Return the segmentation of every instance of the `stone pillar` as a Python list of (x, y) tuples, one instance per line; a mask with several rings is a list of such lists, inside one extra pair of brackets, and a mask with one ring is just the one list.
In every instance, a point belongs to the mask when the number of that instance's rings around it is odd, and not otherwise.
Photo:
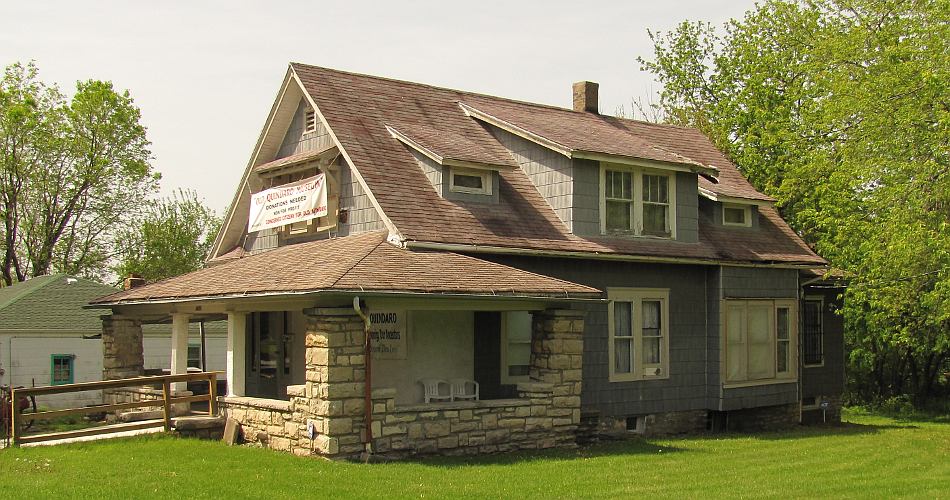
[(308, 317), (306, 340), (306, 394), (310, 401), (310, 413), (315, 427), (314, 452), (332, 458), (344, 458), (359, 455), (363, 450), (365, 370), (364, 341), (364, 322), (351, 308), (314, 308), (303, 311)]
[[(103, 357), (103, 380), (111, 380), (135, 377), (144, 375), (143, 339), (142, 334), (141, 321), (127, 317), (113, 314), (101, 316), (103, 327), (102, 335)], [(112, 404), (130, 401), (129, 397), (123, 389), (105, 389), (103, 393), (103, 403)]]
[(143, 341), (141, 324), (140, 320), (114, 314), (102, 316), (103, 328), (102, 336), (103, 354), (103, 379), (108, 380), (135, 377), (144, 375)]
[[(583, 335), (585, 324), (585, 312), (565, 309), (551, 309), (533, 313), (532, 345), (530, 375), (531, 379), (540, 382), (552, 384), (553, 388), (552, 408), (546, 413), (553, 418), (553, 425), (560, 439), (571, 439), (580, 422), (581, 404), (583, 349)], [(558, 445), (566, 444), (560, 441)]]
[(247, 313), (229, 312), (227, 316), (227, 347), (226, 370), (228, 396), (244, 396), (246, 379), (245, 369), (247, 362), (245, 349), (246, 343), (246, 333)]
[[(187, 373), (189, 318), (188, 314), (176, 314), (172, 315), (171, 355), (170, 374), (174, 375)], [(187, 382), (177, 382), (172, 385), (175, 392), (182, 392), (186, 390), (187, 386)]]

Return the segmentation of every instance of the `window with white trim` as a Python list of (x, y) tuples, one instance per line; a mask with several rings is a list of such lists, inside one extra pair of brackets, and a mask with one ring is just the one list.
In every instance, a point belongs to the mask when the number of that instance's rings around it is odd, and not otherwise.
[(610, 382), (669, 378), (669, 290), (661, 289), (608, 288), (608, 303), (609, 351), (610, 367), (609, 378)]
[(601, 169), (602, 231), (608, 233), (669, 238), (675, 237), (675, 173), (647, 169), (606, 163)]
[(503, 312), (503, 317), (501, 337), (501, 382), (506, 385), (529, 380), (531, 345), (532, 316), (530, 312), (525, 311)]
[(725, 383), (740, 383), (795, 378), (796, 359), (795, 354), (795, 311), (794, 300), (725, 300), (724, 305), (724, 331)]
[(722, 207), (723, 225), (732, 226), (751, 227), (752, 223), (751, 210), (751, 206), (747, 205), (723, 204)]
[(449, 169), (449, 187), (450, 191), (463, 193), (488, 195), (492, 195), (492, 182), (491, 171), (484, 171), (469, 169), (462, 169), (451, 167)]

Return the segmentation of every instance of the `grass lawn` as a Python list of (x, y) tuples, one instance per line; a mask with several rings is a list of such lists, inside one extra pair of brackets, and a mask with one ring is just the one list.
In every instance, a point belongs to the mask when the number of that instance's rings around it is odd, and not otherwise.
[(568, 450), (368, 465), (308, 459), (251, 447), (227, 447), (219, 443), (154, 436), (50, 447), (0, 450), (0, 498), (77, 497), (147, 498), (256, 497), (287, 498), (312, 497), (642, 497), (646, 496), (683, 497), (899, 497), (950, 498), (950, 419), (901, 420), (852, 411), (846, 413), (847, 425), (835, 428), (804, 428), (782, 433), (624, 441)]

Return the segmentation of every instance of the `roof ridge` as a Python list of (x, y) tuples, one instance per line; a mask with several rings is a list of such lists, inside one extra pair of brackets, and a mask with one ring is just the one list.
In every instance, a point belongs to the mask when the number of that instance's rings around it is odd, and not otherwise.
[(576, 111), (572, 109), (561, 106), (503, 97), (491, 94), (435, 85), (402, 79), (381, 76), (314, 65), (310, 64), (295, 62), (289, 64), (310, 68), (378, 80), (405, 84), (461, 94), (471, 96), (495, 99), (506, 102), (552, 109), (580, 115), (591, 114), (587, 112)]
[(32, 295), (36, 292), (48, 286), (55, 281), (55, 278), (59, 277), (68, 276), (62, 273), (61, 273), (38, 276), (10, 285), (11, 287), (20, 284), (28, 283), (30, 280), (39, 279), (43, 279), (42, 283), (35, 285), (35, 287), (27, 290), (14, 296), (7, 302), (0, 304), (0, 310), (6, 309), (24, 298)]
[(376, 245), (366, 251), (367, 252), (355, 262), (347, 269), (338, 276), (328, 288), (332, 288), (336, 286), (346, 275), (354, 269), (361, 263), (371, 254), (383, 244), (387, 242), (386, 237)]

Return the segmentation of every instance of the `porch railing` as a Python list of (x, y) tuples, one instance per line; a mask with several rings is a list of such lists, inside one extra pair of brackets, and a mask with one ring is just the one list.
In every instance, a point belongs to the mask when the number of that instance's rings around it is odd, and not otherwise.
[[(13, 389), (11, 394), (12, 408), (9, 433), (11, 446), (23, 444), (160, 427), (164, 427), (165, 431), (170, 431), (172, 422), (172, 404), (208, 401), (208, 409), (206, 415), (217, 415), (217, 375), (223, 372), (202, 372), (175, 375), (146, 376), (113, 380)], [(161, 399), (155, 399), (42, 411), (34, 413), (20, 413), (17, 403), (22, 397), (41, 396), (78, 392), (135, 387), (142, 386), (161, 387)], [(109, 413), (120, 409), (161, 407), (163, 415), (162, 419), (154, 419), (138, 422), (106, 425), (74, 430), (30, 435), (22, 435), (22, 423), (29, 420), (50, 419), (73, 415), (79, 415), (97, 413)], [(208, 394), (184, 396), (173, 396), (171, 389), (174, 382), (208, 381)]]

